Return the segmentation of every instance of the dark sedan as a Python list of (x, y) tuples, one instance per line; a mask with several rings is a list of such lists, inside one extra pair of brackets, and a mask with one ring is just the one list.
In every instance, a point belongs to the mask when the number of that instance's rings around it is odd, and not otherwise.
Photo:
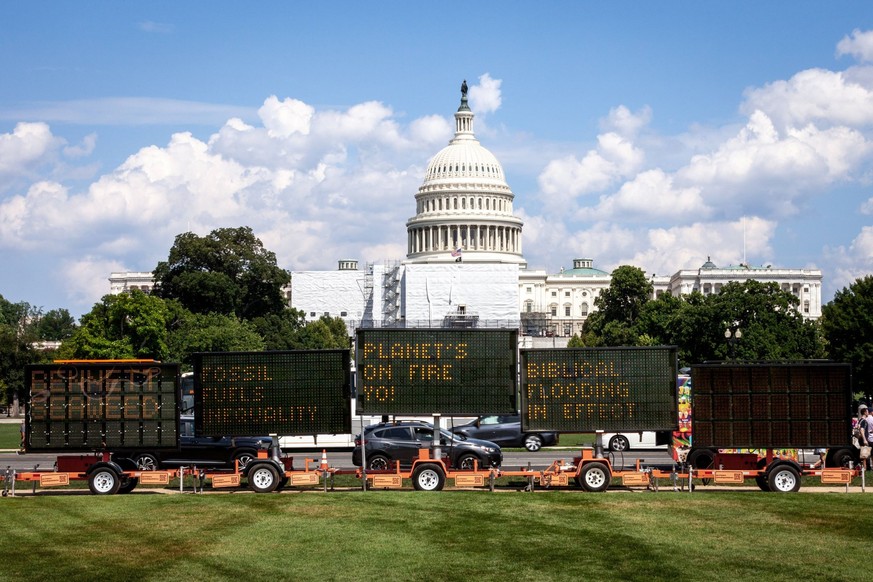
[(252, 460), (256, 458), (259, 449), (269, 448), (271, 441), (270, 436), (250, 437), (197, 437), (194, 433), (194, 416), (183, 415), (180, 419), (180, 449), (170, 449), (141, 450), (117, 452), (113, 456), (118, 459), (128, 459), (134, 462), (139, 470), (154, 470), (165, 467), (190, 466), (231, 468), (237, 461), (240, 472)]
[(496, 443), (502, 447), (523, 447), (530, 451), (537, 451), (543, 446), (549, 446), (558, 444), (558, 433), (552, 432), (522, 432), (520, 415), (499, 415), (497, 416), (483, 416), (468, 424), (452, 427), (454, 433), (469, 437), (487, 440)]
[[(403, 468), (410, 466), (419, 455), (420, 449), (432, 447), (434, 435), (434, 427), (429, 423), (417, 421), (399, 421), (395, 423), (384, 423), (365, 427), (367, 468), (371, 470), (379, 470), (392, 469), (398, 460)], [(447, 455), (452, 467), (458, 469), (472, 469), (476, 463), (480, 468), (499, 467), (502, 461), (502, 453), (500, 447), (494, 443), (465, 437), (441, 430), (440, 444), (443, 455)], [(360, 434), (355, 441), (356, 445), (352, 453), (353, 465), (362, 466)]]

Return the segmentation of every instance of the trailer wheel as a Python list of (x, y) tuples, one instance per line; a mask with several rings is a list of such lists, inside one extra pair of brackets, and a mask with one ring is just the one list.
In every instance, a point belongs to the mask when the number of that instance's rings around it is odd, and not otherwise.
[(115, 494), (119, 491), (121, 484), (121, 479), (116, 471), (108, 467), (102, 467), (93, 471), (88, 478), (89, 488), (92, 493), (96, 495), (111, 495)]
[(131, 492), (137, 487), (138, 483), (138, 477), (128, 477), (124, 476), (126, 477), (122, 477), (121, 484), (118, 491), (119, 494), (126, 494)]
[(793, 466), (786, 464), (781, 464), (769, 471), (768, 476), (768, 483), (771, 491), (786, 493), (793, 492), (797, 492), (800, 488), (800, 474)]
[(273, 466), (269, 464), (259, 464), (251, 469), (248, 474), (249, 487), (256, 493), (268, 493), (273, 491), (279, 486), (279, 475), (277, 469)]
[(585, 465), (576, 481), (587, 491), (592, 492), (600, 492), (604, 491), (609, 487), (611, 480), (611, 475), (609, 469), (605, 464), (598, 462), (592, 462)]
[(755, 481), (758, 486), (762, 491), (767, 492), (771, 491), (767, 476), (761, 475), (755, 476)]
[(853, 450), (848, 448), (840, 448), (836, 449), (829, 449), (826, 458), (826, 467), (844, 468), (848, 468), (850, 464), (858, 464), (858, 459), (857, 454), (853, 454)]
[(414, 471), (412, 477), (415, 489), (421, 491), (439, 491), (443, 489), (445, 482), (445, 475), (443, 471), (439, 466), (431, 464), (418, 465)]

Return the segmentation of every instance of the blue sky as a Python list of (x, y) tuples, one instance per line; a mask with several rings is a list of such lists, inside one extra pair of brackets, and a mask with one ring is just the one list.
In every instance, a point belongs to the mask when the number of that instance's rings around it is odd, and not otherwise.
[(577, 257), (591, 257), (602, 270), (629, 263), (661, 276), (701, 265), (709, 256), (719, 266), (740, 263), (823, 270), (825, 300), (873, 269), (873, 3), (841, 2), (441, 2), (232, 3), (228, 2), (8, 2), (0, 8), (0, 291), (6, 299), (83, 314), (107, 292), (110, 271), (149, 271), (166, 256), (176, 235), (189, 230), (204, 235), (218, 227), (251, 226), (284, 269), (333, 269), (342, 257), (366, 262), (404, 258), (406, 229), (428, 160), (451, 140), (461, 81), (467, 79), (477, 138), (501, 160), (523, 225), (524, 253), (530, 267), (556, 272)]

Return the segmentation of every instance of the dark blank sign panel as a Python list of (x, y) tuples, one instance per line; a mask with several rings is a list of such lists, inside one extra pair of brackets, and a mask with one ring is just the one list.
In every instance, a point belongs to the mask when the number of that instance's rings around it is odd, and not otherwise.
[(28, 451), (94, 451), (133, 448), (179, 448), (178, 431), (179, 365), (150, 362), (71, 362), (43, 365), (28, 365), (25, 370), (25, 380), (29, 398), (26, 406), (25, 447)]
[(697, 447), (742, 448), (811, 448), (847, 445), (851, 428), (851, 369), (849, 364), (822, 362), (789, 362), (768, 364), (705, 364), (692, 366), (693, 408), (693, 445)]
[(299, 350), (294, 351), (242, 352), (214, 352), (194, 354), (194, 393), (195, 433), (199, 436), (257, 436), (274, 434), (284, 436), (347, 433), (351, 431), (350, 384), (350, 350)]
[(374, 329), (357, 330), (357, 414), (451, 414), (475, 416), (482, 414), (514, 414), (517, 410), (517, 330), (493, 329), (460, 330), (450, 329)]
[(521, 350), (521, 405), (523, 429), (527, 431), (591, 432), (602, 430), (607, 432), (673, 430), (678, 427), (677, 388), (677, 352), (675, 347), (619, 347), (615, 348), (566, 348)]

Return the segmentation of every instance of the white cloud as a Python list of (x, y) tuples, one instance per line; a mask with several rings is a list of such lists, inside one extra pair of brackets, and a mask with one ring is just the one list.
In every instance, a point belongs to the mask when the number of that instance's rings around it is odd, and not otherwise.
[(127, 125), (131, 126), (161, 124), (207, 125), (212, 126), (219, 125), (230, 117), (249, 118), (255, 117), (255, 110), (248, 107), (172, 99), (136, 97), (108, 97), (104, 98), (87, 99), (53, 102), (42, 102), (22, 107), (10, 107), (0, 108), (0, 120), (16, 121), (22, 119), (38, 119), (45, 122), (58, 122), (74, 124), (99, 125)]
[(63, 149), (64, 155), (71, 158), (76, 158), (85, 157), (91, 155), (96, 147), (97, 137), (97, 133), (90, 133), (84, 137), (81, 144), (76, 146), (68, 146)]
[[(672, 177), (659, 169), (641, 172), (634, 179), (623, 184), (615, 195), (603, 197), (597, 208), (590, 212), (591, 217), (602, 220), (631, 221), (666, 219), (672, 219), (681, 222), (708, 217), (713, 211), (703, 202), (699, 187), (676, 188)], [(579, 216), (584, 216), (588, 209), (582, 209)]]
[(607, 131), (613, 131), (625, 137), (632, 137), (638, 134), (640, 130), (649, 124), (652, 116), (652, 112), (650, 106), (645, 106), (636, 113), (632, 113), (626, 106), (622, 105), (611, 109), (607, 118), (601, 121), (601, 128)]
[(298, 100), (287, 98), (281, 102), (274, 96), (270, 96), (259, 110), (258, 113), (270, 137), (276, 137), (287, 138), (294, 134), (309, 135), (312, 118), (314, 114), (314, 108)]
[(475, 113), (481, 115), (486, 115), (494, 112), (498, 110), (502, 103), (501, 88), (502, 80), (498, 79), (493, 79), (487, 72), (479, 77), (479, 84), (470, 86), (468, 91), (470, 106)]
[(19, 122), (11, 133), (0, 134), (0, 188), (4, 179), (14, 175), (21, 175), (27, 173), (40, 164), (48, 160), (64, 142), (61, 138), (55, 137), (46, 123), (39, 122), (35, 123)]
[(832, 277), (829, 283), (834, 289), (841, 289), (849, 286), (859, 278), (873, 274), (873, 226), (864, 226), (848, 247), (840, 246), (825, 249), (825, 258), (832, 267)]
[(60, 269), (65, 293), (69, 300), (76, 304), (80, 304), (87, 307), (83, 311), (89, 311), (94, 303), (98, 302), (105, 295), (109, 293), (108, 276), (114, 272), (123, 272), (132, 270), (122, 262), (95, 256), (87, 256), (82, 258), (78, 258), (64, 261)]
[(780, 129), (804, 126), (812, 122), (823, 127), (838, 125), (859, 126), (873, 122), (873, 92), (870, 87), (861, 84), (865, 76), (859, 73), (849, 75), (839, 72), (817, 69), (809, 69), (798, 73), (788, 80), (779, 80), (759, 88), (747, 90), (740, 111), (751, 116), (757, 111), (763, 111)]
[(640, 167), (644, 160), (644, 153), (633, 144), (618, 134), (610, 132), (598, 136), (598, 148), (588, 152), (580, 159), (570, 156), (549, 162), (539, 177), (540, 188), (549, 205), (565, 204), (580, 195), (601, 191), (614, 183), (618, 179), (630, 175)]
[(850, 55), (863, 62), (873, 62), (873, 31), (862, 31), (855, 29), (850, 36), (846, 36), (838, 43), (836, 53), (838, 56), (845, 55)]

